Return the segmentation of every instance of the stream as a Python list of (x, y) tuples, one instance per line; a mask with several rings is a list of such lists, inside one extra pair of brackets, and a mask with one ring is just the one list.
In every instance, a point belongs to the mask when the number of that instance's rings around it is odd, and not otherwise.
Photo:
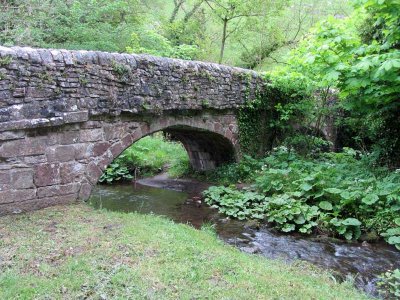
[(298, 234), (283, 234), (265, 225), (259, 227), (255, 222), (232, 220), (220, 214), (214, 209), (201, 202), (201, 192), (207, 188), (208, 184), (189, 179), (168, 179), (167, 175), (163, 174), (154, 177), (140, 180), (133, 183), (113, 185), (98, 185), (90, 198), (89, 202), (93, 207), (117, 211), (131, 212), (135, 211), (146, 214), (151, 213), (168, 217), (177, 222), (190, 224), (196, 228), (200, 228), (204, 224), (212, 224), (220, 238), (227, 243), (235, 246), (245, 252), (259, 254), (272, 259), (282, 259), (289, 262), (298, 259), (306, 261), (331, 271), (338, 280), (353, 278), (355, 286), (372, 295), (376, 295), (376, 284), (378, 275), (390, 269), (400, 268), (400, 251), (384, 243), (366, 243), (348, 242), (330, 239), (325, 237), (305, 236)]

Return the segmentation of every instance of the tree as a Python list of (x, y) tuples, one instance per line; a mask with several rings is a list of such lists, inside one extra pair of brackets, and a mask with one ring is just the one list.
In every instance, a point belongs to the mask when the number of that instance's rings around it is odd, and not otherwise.
[(359, 0), (356, 5), (357, 10), (351, 17), (344, 20), (330, 18), (316, 26), (292, 53), (288, 61), (289, 66), (285, 67), (283, 72), (304, 76), (310, 81), (310, 85), (319, 90), (327, 90), (333, 88), (338, 91), (341, 100), (339, 105), (344, 111), (343, 123), (352, 131), (351, 135), (364, 150), (373, 151), (382, 159), (393, 165), (400, 165), (400, 159), (400, 103), (400, 2), (393, 0)]
[[(260, 1), (252, 1), (230, 0), (205, 0), (206, 3), (215, 16), (222, 22), (222, 31), (220, 51), (218, 62), (222, 63), (223, 60), (226, 42), (230, 35), (236, 31), (240, 28), (242, 19), (246, 18), (255, 17), (259, 17), (263, 15), (258, 11)], [(236, 21), (235, 27), (229, 31), (228, 25), (234, 21)]]
[(282, 7), (272, 6), (267, 6), (264, 12), (264, 16), (260, 18), (246, 19), (245, 27), (242, 34), (237, 34), (233, 37), (234, 41), (240, 44), (242, 48), (240, 55), (242, 65), (247, 68), (258, 69), (272, 68), (278, 64), (286, 64), (285, 57), (287, 56), (287, 52), (296, 47), (304, 35), (319, 21), (330, 15), (345, 16), (352, 10), (351, 6), (346, 3), (342, 0), (325, 1), (317, 0), (293, 0), (289, 2), (281, 1)]
[(110, 51), (124, 51), (130, 38), (132, 31), (140, 26), (144, 19), (144, 13), (141, 8), (139, 0), (118, 0), (114, 1), (100, 0), (72, 0), (68, 1), (56, 0), (15, 0), (13, 7), (9, 6), (0, 12), (0, 43), (12, 45), (27, 45), (41, 47), (54, 47), (74, 49), (88, 49)]

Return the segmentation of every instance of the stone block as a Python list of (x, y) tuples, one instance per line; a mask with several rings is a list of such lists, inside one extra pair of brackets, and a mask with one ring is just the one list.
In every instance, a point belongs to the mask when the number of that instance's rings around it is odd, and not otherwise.
[(79, 140), (80, 134), (78, 130), (74, 130), (72, 131), (65, 131), (59, 134), (58, 137), (58, 143), (64, 145), (74, 144), (79, 142)]
[(36, 189), (24, 189), (20, 190), (12, 190), (0, 191), (0, 204), (14, 203), (27, 200), (36, 198)]
[(93, 143), (78, 143), (80, 144), (76, 144), (72, 145), (75, 147), (75, 159), (79, 161), (80, 160), (86, 159), (91, 157), (91, 150), (93, 146)]
[(121, 142), (120, 142), (113, 144), (110, 148), (110, 152), (111, 152), (114, 158), (116, 158), (124, 149), (124, 147), (123, 147)]
[(45, 155), (35, 155), (31, 156), (24, 156), (23, 159), (24, 162), (29, 165), (35, 165), (45, 163), (47, 162), (47, 159)]
[(81, 130), (80, 133), (80, 142), (93, 142), (103, 140), (103, 129), (99, 128), (95, 128), (93, 129), (89, 129)]
[(7, 185), (11, 183), (11, 171), (9, 170), (3, 170), (5, 171), (0, 171), (0, 184), (2, 184)]
[(0, 157), (4, 157), (6, 158), (11, 157), (24, 156), (37, 155), (44, 154), (47, 146), (47, 137), (34, 137), (32, 138), (28, 138), (17, 140), (10, 141), (6, 142), (0, 146)]
[(110, 143), (106, 142), (98, 142), (93, 145), (91, 151), (91, 156), (93, 156), (94, 157), (103, 155), (110, 147)]
[(88, 111), (82, 111), (78, 112), (68, 112), (63, 115), (65, 123), (75, 123), (88, 121), (89, 117)]
[(122, 146), (124, 149), (131, 145), (132, 144), (134, 140), (133, 139), (133, 135), (129, 134), (128, 134), (122, 138), (121, 141)]
[(54, 205), (67, 204), (71, 203), (76, 202), (76, 197), (73, 195), (67, 195), (63, 196), (59, 196), (49, 197), (37, 199), (32, 199), (20, 202), (13, 203), (12, 205), (8, 205), (0, 206), (0, 216), (8, 214), (17, 214), (40, 209)]
[(94, 162), (90, 162), (86, 168), (85, 174), (89, 181), (92, 185), (96, 185), (99, 179), (103, 172), (102, 171)]
[(82, 164), (78, 162), (71, 162), (67, 163), (61, 163), (60, 166), (60, 183), (62, 184), (66, 184), (71, 183), (76, 181), (80, 181), (83, 179), (85, 170), (85, 165)]
[(92, 191), (93, 187), (89, 182), (85, 182), (81, 185), (78, 197), (80, 201), (81, 200), (85, 201), (89, 199)]
[(70, 183), (72, 184), (60, 185), (55, 185), (37, 188), (37, 196), (38, 198), (51, 197), (65, 195), (77, 194), (80, 188), (80, 184), (78, 183)]
[(47, 164), (42, 164), (35, 166), (34, 178), (34, 182), (37, 187), (53, 185), (61, 183), (60, 182), (60, 165), (55, 163), (51, 164), (49, 163), (45, 163)]
[(59, 146), (48, 147), (46, 151), (46, 155), (48, 162), (64, 162), (71, 161), (75, 159), (75, 147), (72, 145), (57, 145)]
[(14, 189), (25, 189), (32, 188), (34, 187), (33, 180), (33, 169), (25, 168), (21, 169), (15, 169), (11, 171), (11, 184)]
[(114, 156), (112, 155), (111, 151), (107, 151), (101, 158), (97, 164), (99, 168), (103, 171), (105, 170), (110, 163), (114, 160)]

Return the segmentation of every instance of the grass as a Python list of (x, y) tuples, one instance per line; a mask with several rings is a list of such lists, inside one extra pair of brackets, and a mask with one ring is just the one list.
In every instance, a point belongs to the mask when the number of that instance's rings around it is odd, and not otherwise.
[(188, 154), (181, 143), (167, 140), (162, 134), (153, 134), (155, 135), (145, 137), (141, 139), (124, 151), (119, 159), (121, 163), (131, 168), (138, 168), (141, 176), (151, 176), (158, 173), (167, 166), (169, 175), (172, 177), (179, 177), (184, 175), (188, 172), (190, 167)]
[(183, 224), (176, 224), (169, 220), (158, 216), (99, 211), (82, 204), (67, 206), (60, 206), (22, 215), (7, 216), (0, 219), (0, 299), (348, 299), (367, 299), (364, 295), (353, 288), (349, 283), (339, 284), (334, 282), (330, 275), (304, 263), (288, 265), (282, 262), (243, 253), (236, 249), (221, 242), (209, 228), (198, 230)]

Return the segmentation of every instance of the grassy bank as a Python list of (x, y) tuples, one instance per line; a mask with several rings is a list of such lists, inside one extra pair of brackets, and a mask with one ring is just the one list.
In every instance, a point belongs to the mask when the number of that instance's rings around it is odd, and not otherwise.
[(98, 211), (84, 205), (67, 206), (50, 208), (27, 214), (0, 218), (0, 299), (183, 299), (363, 299), (367, 298), (347, 284), (336, 284), (330, 276), (306, 264), (288, 265), (284, 263), (242, 253), (232, 247), (225, 245), (209, 230), (196, 230), (186, 225), (178, 224), (156, 216)]

